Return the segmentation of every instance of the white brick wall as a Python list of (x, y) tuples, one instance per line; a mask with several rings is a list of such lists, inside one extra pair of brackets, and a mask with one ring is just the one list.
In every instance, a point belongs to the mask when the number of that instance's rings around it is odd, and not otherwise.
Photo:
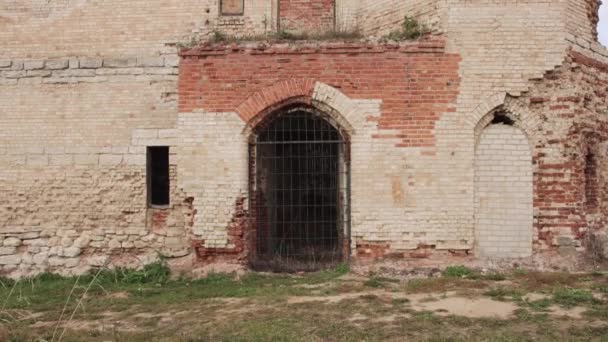
[(236, 113), (208, 113), (198, 112), (180, 114), (177, 126), (179, 136), (178, 161), (179, 187), (185, 190), (186, 194), (194, 198), (193, 206), (196, 211), (192, 232), (197, 238), (205, 240), (205, 247), (228, 247), (227, 229), (235, 213), (236, 200), (247, 196), (248, 157), (247, 153), (248, 147), (246, 137), (242, 134), (245, 124)]
[(499, 124), (487, 126), (481, 135), (475, 154), (475, 218), (476, 254), (481, 257), (498, 258), (525, 257), (530, 256), (532, 251), (533, 225), (533, 197), (532, 158), (529, 144), (527, 138), (522, 131), (515, 127)]

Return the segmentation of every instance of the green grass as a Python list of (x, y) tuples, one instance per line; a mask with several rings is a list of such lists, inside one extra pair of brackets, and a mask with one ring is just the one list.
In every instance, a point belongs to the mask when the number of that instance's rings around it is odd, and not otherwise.
[(378, 276), (373, 276), (364, 282), (364, 286), (375, 288), (383, 288), (387, 287), (388, 284), (392, 283), (396, 283), (399, 281), (394, 279)]
[(469, 278), (473, 277), (477, 275), (475, 271), (471, 269), (464, 266), (450, 266), (443, 270), (442, 274), (444, 277), (463, 278)]
[(539, 300), (531, 301), (527, 301), (526, 303), (532, 310), (537, 311), (544, 312), (542, 311), (547, 311), (549, 307), (553, 304), (553, 301), (549, 298), (544, 298)]
[(299, 277), (288, 275), (265, 275), (254, 273), (249, 273), (237, 279), (232, 274), (212, 274), (199, 280), (181, 279), (170, 279), (169, 269), (161, 262), (146, 266), (141, 270), (129, 270), (125, 269), (105, 270), (96, 275), (92, 273), (79, 277), (62, 277), (46, 273), (16, 282), (6, 279), (1, 280), (0, 297), (6, 309), (31, 309), (44, 311), (62, 307), (73, 288), (73, 297), (78, 298), (90, 287), (87, 293), (89, 306), (103, 306), (110, 293), (124, 292), (129, 295), (127, 299), (119, 301), (122, 304), (131, 302), (145, 305), (186, 303), (192, 300), (215, 298), (242, 298), (256, 296), (279, 297), (289, 295), (293, 296), (309, 294), (311, 290), (296, 285), (311, 285), (325, 283), (346, 273), (348, 269), (341, 265), (335, 270), (318, 272)]
[(494, 281), (503, 281), (507, 279), (507, 276), (504, 274), (500, 272), (491, 272), (487, 274), (482, 276), (483, 279)]
[(485, 291), (484, 295), (491, 297), (497, 300), (504, 301), (509, 300), (514, 301), (518, 301), (522, 300), (522, 296), (525, 294), (521, 290), (512, 288), (504, 287), (498, 287)]
[[(74, 312), (73, 323), (66, 331), (63, 341), (261, 341), (382, 341), (387, 340), (436, 341), (606, 341), (608, 334), (608, 303), (593, 292), (606, 285), (605, 277), (541, 272), (503, 273), (498, 276), (483, 275), (461, 266), (446, 269), (443, 277), (410, 280), (406, 284), (379, 274), (362, 279), (358, 277), (340, 277), (350, 271), (346, 265), (339, 265), (336, 269), (302, 275), (246, 273), (241, 275), (213, 273), (202, 279), (174, 278), (161, 261), (139, 270), (115, 269), (69, 278), (46, 274), (16, 282), (9, 279), (0, 279), (0, 336), (0, 341), (35, 341), (41, 338), (49, 342), (65, 305), (64, 324)], [(509, 318), (471, 318), (452, 315), (446, 310), (436, 312), (424, 311), (418, 305), (425, 297), (440, 298), (455, 294), (474, 298), (483, 294), (497, 300), (516, 301), (520, 308)], [(551, 305), (584, 306), (586, 310), (584, 319), (554, 317), (548, 309)], [(547, 294), (547, 298), (531, 301), (525, 299), (532, 286), (540, 286), (533, 291)], [(342, 300), (323, 301), (324, 297), (336, 298), (343, 295)], [(504, 278), (508, 285), (493, 283)], [(76, 304), (81, 298), (83, 304), (76, 310)], [(296, 302), (307, 297), (312, 300)], [(34, 325), (38, 321), (47, 325)]]
[(262, 41), (277, 42), (317, 41), (355, 41), (363, 38), (362, 32), (355, 30), (332, 30), (314, 33), (300, 32), (293, 32), (282, 30), (277, 32), (273, 32), (257, 35), (252, 35), (238, 36), (230, 35), (220, 31), (213, 31), (206, 41), (201, 41), (194, 39), (186, 43), (180, 43), (180, 47), (186, 48), (195, 46), (202, 43), (219, 44)]
[(430, 31), (425, 25), (421, 24), (413, 17), (405, 16), (402, 22), (400, 29), (391, 32), (384, 38), (391, 40), (398, 41), (411, 40), (416, 39), (430, 32)]
[(557, 304), (565, 307), (584, 306), (584, 305), (596, 303), (597, 301), (593, 296), (592, 292), (584, 289), (575, 288), (557, 287), (553, 292), (553, 301)]

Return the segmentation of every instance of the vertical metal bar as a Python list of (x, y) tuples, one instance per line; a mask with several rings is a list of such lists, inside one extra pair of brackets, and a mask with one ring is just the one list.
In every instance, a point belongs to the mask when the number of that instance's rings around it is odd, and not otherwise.
[(310, 268), (343, 260), (351, 253), (344, 251), (346, 243), (350, 247), (350, 241), (346, 241), (350, 236), (350, 164), (348, 160), (348, 144), (344, 142), (339, 131), (320, 115), (303, 110), (295, 110), (282, 113), (262, 128), (255, 146), (255, 171), (256, 176), (254, 189), (264, 200), (264, 204), (255, 202), (258, 230), (258, 246), (262, 246), (266, 243), (265, 255), (259, 254), (270, 264), (274, 262), (285, 262)]

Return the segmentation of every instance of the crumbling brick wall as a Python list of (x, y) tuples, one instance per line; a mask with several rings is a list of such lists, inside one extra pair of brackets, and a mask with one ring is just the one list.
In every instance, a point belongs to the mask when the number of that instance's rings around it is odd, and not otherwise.
[(599, 7), (602, 2), (601, 0), (568, 0), (567, 5), (566, 26), (569, 34), (576, 37), (581, 40), (584, 40), (591, 43), (597, 41), (597, 25), (599, 21)]
[(534, 81), (530, 91), (524, 97), (512, 100), (516, 107), (527, 107), (531, 114), (529, 132), (532, 144), (535, 171), (534, 178), (535, 227), (538, 235), (535, 242), (537, 249), (545, 250), (557, 247), (565, 254), (572, 254), (577, 250), (583, 250), (583, 238), (589, 234), (605, 231), (608, 216), (606, 187), (607, 173), (599, 165), (606, 165), (607, 118), (608, 108), (604, 100), (608, 90), (608, 64), (576, 51), (572, 51), (563, 65), (546, 74), (542, 80)]
[[(582, 250), (580, 240), (591, 230), (601, 233), (605, 228), (606, 208), (605, 107), (599, 99), (606, 97), (604, 78), (607, 51), (595, 42), (596, 0), (446, 1), (338, 0), (335, 13), (338, 29), (360, 29), (364, 34), (378, 37), (398, 27), (406, 14), (432, 27), (435, 38), (397, 45), (376, 43), (324, 45), (316, 43), (295, 46), (249, 43), (212, 49), (209, 57), (185, 63), (178, 88), (178, 43), (186, 43), (217, 30), (233, 35), (258, 35), (278, 28), (278, 0), (244, 0), (245, 12), (242, 16), (221, 16), (217, 0), (123, 1), (13, 1), (0, 3), (0, 171), (0, 271), (20, 275), (47, 270), (75, 273), (107, 262), (134, 266), (149, 260), (157, 251), (180, 258), (179, 262), (222, 259), (241, 260), (247, 252), (245, 222), (247, 211), (247, 111), (242, 108), (256, 101), (261, 88), (274, 93), (293, 83), (280, 81), (288, 78), (303, 88), (311, 103), (331, 103), (343, 117), (344, 126), (354, 129), (352, 169), (352, 252), (360, 256), (425, 258), (446, 250), (450, 256), (474, 254), (474, 129), (479, 119), (501, 105), (515, 115), (525, 111), (524, 126), (546, 121), (529, 142), (534, 149), (535, 250)], [(145, 146), (167, 145), (174, 151), (171, 208), (150, 210), (145, 202)], [(309, 1), (303, 25), (331, 25), (328, 0), (314, 6)], [(587, 57), (568, 55), (570, 46)], [(309, 20), (318, 9), (321, 24)]]

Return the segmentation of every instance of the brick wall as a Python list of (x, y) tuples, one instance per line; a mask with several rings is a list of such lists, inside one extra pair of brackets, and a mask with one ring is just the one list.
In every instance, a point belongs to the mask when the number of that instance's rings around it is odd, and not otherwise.
[(420, 22), (429, 28), (437, 32), (443, 30), (441, 21), (446, 17), (444, 1), (435, 0), (360, 0), (359, 5), (357, 26), (364, 32), (377, 35), (384, 35), (396, 29), (400, 28), (405, 16), (415, 18)]
[(533, 222), (533, 200), (532, 157), (528, 139), (522, 131), (515, 127), (502, 124), (493, 124), (484, 129), (477, 144), (475, 156), (475, 215), (476, 251), (478, 256), (493, 258), (518, 258), (527, 257), (532, 254)]
[(567, 5), (566, 27), (569, 35), (572, 37), (576, 37), (580, 40), (586, 41), (588, 44), (597, 41), (597, 25), (599, 21), (599, 7), (602, 1), (598, 0), (568, 0)]
[(93, 1), (41, 1), (17, 0), (0, 3), (0, 45), (4, 46), (0, 53), (0, 58), (40, 58), (77, 56), (130, 57), (150, 56), (175, 52), (174, 43), (187, 43), (191, 38), (200, 36), (204, 37), (214, 30), (218, 30), (232, 34), (260, 34), (273, 28), (272, 0), (245, 0), (245, 14), (241, 16), (222, 16), (218, 14), (219, 9), (218, 0), (135, 0), (129, 1), (115, 0)]
[[(49, 270), (77, 273), (91, 265), (114, 264), (138, 265), (159, 250), (184, 262), (213, 259), (222, 254), (235, 261), (245, 255), (243, 224), (247, 209), (247, 121), (260, 96), (276, 100), (277, 91), (294, 84), (311, 103), (340, 114), (336, 119), (352, 130), (352, 250), (357, 256), (421, 258), (446, 250), (450, 256), (474, 254), (475, 158), (476, 127), (482, 118), (500, 106), (517, 118), (534, 151), (534, 256), (558, 250), (565, 254), (582, 251), (587, 236), (605, 234), (608, 197), (605, 125), (608, 52), (595, 41), (596, 0), (441, 1), (337, 0), (335, 9), (338, 28), (358, 28), (366, 34), (380, 36), (398, 27), (405, 14), (419, 19), (441, 36), (400, 46), (373, 43), (271, 45), (266, 43), (208, 48), (184, 60), (179, 88), (177, 78), (178, 61), (176, 44), (218, 29), (231, 34), (258, 34), (276, 28), (278, 1), (245, 0), (245, 16), (219, 16), (217, 0), (154, 1), (29, 1), (17, 0), (0, 3), (0, 172), (0, 271), (20, 275)], [(172, 147), (172, 207), (153, 211), (145, 203), (145, 146), (167, 145)], [(328, 11), (327, 1), (315, 7), (308, 1), (310, 10)]]
[(534, 197), (536, 237), (535, 242), (538, 249), (549, 249), (557, 247), (564, 253), (572, 253), (576, 250), (582, 250), (585, 237), (596, 233), (604, 234), (607, 220), (606, 173), (599, 165), (606, 165), (606, 131), (608, 107), (603, 99), (608, 90), (608, 64), (600, 61), (601, 57), (591, 58), (588, 53), (571, 52), (565, 63), (546, 75), (543, 79), (534, 82), (528, 94), (521, 98), (509, 100), (508, 104), (524, 114), (528, 126), (526, 130), (530, 137), (533, 146), (534, 172)]
[(213, 47), (195, 49), (184, 53), (180, 66), (179, 101), (179, 112), (188, 112), (199, 109), (209, 112), (232, 112), (244, 101), (255, 92), (284, 80), (295, 79), (311, 79), (326, 83), (342, 91), (352, 98), (382, 100), (381, 116), (368, 118), (377, 123), (380, 132), (374, 138), (399, 139), (398, 147), (432, 147), (434, 143), (433, 125), (443, 112), (455, 110), (452, 104), (458, 94), (458, 64), (460, 60), (458, 55), (444, 53), (444, 43), (440, 40), (424, 40), (417, 43), (404, 45), (400, 47), (377, 45), (373, 46), (340, 44), (303, 47), (297, 50), (276, 48), (260, 49)]
[(282, 30), (302, 32), (322, 32), (334, 29), (335, 17), (335, 0), (278, 0), (279, 16), (279, 25)]

